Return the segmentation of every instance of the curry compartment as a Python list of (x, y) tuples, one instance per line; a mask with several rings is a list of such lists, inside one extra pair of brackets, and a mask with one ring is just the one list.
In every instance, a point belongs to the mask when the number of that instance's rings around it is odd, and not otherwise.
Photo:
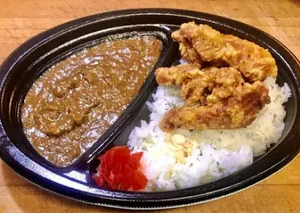
[[(100, 152), (112, 143), (114, 139), (130, 122), (153, 90), (156, 84), (154, 78), (153, 70), (160, 66), (169, 66), (173, 60), (174, 50), (174, 44), (170, 36), (172, 30), (162, 25), (130, 25), (126, 26), (102, 29), (101, 26), (91, 26), (91, 32), (80, 35), (80, 29), (70, 29), (62, 39), (51, 38), (38, 44), (26, 54), (19, 58), (15, 68), (4, 78), (8, 79), (1, 92), (2, 102), (9, 101), (9, 106), (2, 106), (2, 115), (7, 117), (5, 126), (11, 126), (6, 130), (9, 137), (14, 141), (16, 146), (35, 161), (63, 171), (71, 171), (93, 158), (95, 154)], [(129, 66), (126, 79), (116, 69), (125, 67)], [(109, 97), (100, 98), (102, 93), (109, 94), (106, 90), (114, 90), (114, 94)], [(141, 77), (136, 76), (134, 70), (145, 70)], [(106, 120), (106, 124), (95, 124), (96, 119)], [(114, 75), (110, 76), (108, 70), (116, 66)], [(116, 58), (123, 55), (128, 58), (122, 62)], [(107, 82), (106, 86), (96, 83), (99, 79)], [(83, 140), (82, 144), (73, 142), (78, 138)], [(103, 58), (108, 59), (112, 59), (107, 64), (103, 63)], [(104, 106), (107, 100), (111, 100), (110, 106)], [(136, 56), (136, 62), (129, 61)], [(116, 82), (109, 82), (111, 76)], [(110, 113), (101, 112), (107, 108)], [(83, 104), (76, 106), (70, 102)], [(87, 131), (90, 127), (97, 131)], [(84, 133), (91, 136), (79, 136)], [(104, 116), (109, 117), (112, 119), (104, 119)], [(32, 113), (35, 109), (39, 113)], [(100, 69), (100, 65), (106, 68)], [(70, 130), (76, 129), (75, 133)], [(126, 82), (119, 80), (123, 78)]]
[(40, 77), (36, 80), (27, 94), (22, 107), (22, 119), (23, 129), (28, 139), (36, 150), (49, 161), (54, 164), (61, 167), (69, 165), (92, 145), (116, 120), (136, 95), (150, 73), (158, 59), (162, 48), (162, 42), (153, 36), (145, 36), (139, 35), (128, 38), (104, 41), (90, 48), (86, 48), (72, 55), (56, 64), (49, 69)]

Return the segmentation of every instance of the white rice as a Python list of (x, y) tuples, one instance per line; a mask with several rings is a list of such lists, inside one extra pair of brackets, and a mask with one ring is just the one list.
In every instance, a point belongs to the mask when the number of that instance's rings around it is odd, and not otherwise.
[(175, 155), (174, 146), (169, 142), (169, 136), (158, 128), (159, 122), (167, 111), (172, 107), (182, 105), (183, 101), (179, 96), (179, 88), (158, 86), (156, 93), (152, 95), (154, 100), (152, 103), (147, 103), (149, 110), (151, 111), (149, 124), (141, 120), (141, 126), (133, 129), (129, 137), (128, 146), (133, 152), (144, 152), (142, 160), (142, 168), (149, 181), (145, 191), (154, 191), (171, 190), (195, 186), (216, 180), (229, 175), (249, 165), (253, 162), (253, 157), (263, 154), (268, 147), (273, 143), (278, 142), (284, 128), (284, 124), (283, 120), (286, 114), (283, 104), (286, 102), (291, 95), (291, 91), (287, 84), (282, 87), (278, 86), (273, 78), (268, 78), (265, 83), (269, 89), (269, 94), (271, 98), (271, 103), (265, 106), (259, 114), (256, 120), (246, 128), (233, 130), (214, 130), (190, 131), (179, 129), (176, 133), (183, 135), (192, 142), (192, 146), (190, 155), (186, 157), (184, 162), (178, 162)]

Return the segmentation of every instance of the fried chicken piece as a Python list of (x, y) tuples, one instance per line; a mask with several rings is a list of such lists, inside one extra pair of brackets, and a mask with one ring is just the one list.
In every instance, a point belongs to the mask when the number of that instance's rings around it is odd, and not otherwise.
[(169, 85), (181, 86), (181, 97), (186, 100), (186, 103), (190, 105), (196, 104), (206, 105), (210, 105), (219, 101), (219, 100), (227, 98), (231, 96), (236, 92), (236, 88), (244, 82), (243, 78), (239, 71), (234, 68), (226, 68), (228, 67), (220, 68), (212, 67), (199, 70), (197, 65), (191, 64), (187, 64), (183, 65), (179, 65), (174, 67), (166, 68), (160, 68), (155, 71), (157, 84), (164, 85)]
[(186, 59), (189, 63), (196, 64), (203, 64), (203, 62), (201, 58), (194, 48), (192, 42), (185, 37), (186, 36), (181, 36), (181, 34), (179, 30), (172, 32), (172, 38), (175, 40), (179, 43), (179, 50), (181, 54), (182, 58)]
[(241, 85), (236, 88), (236, 95), (218, 102), (212, 105), (204, 106), (185, 106), (171, 109), (160, 122), (160, 128), (164, 131), (169, 132), (177, 128), (182, 128), (190, 130), (213, 129), (231, 129), (245, 127), (251, 123), (256, 117), (258, 113), (266, 103), (269, 103), (270, 99), (268, 95), (268, 90), (263, 83), (258, 81), (253, 84), (245, 83), (242, 87)]
[(239, 70), (250, 82), (261, 81), (265, 80), (268, 76), (277, 77), (277, 68), (276, 63), (269, 51), (249, 41), (241, 39), (235, 36), (222, 34), (219, 32), (206, 25), (197, 25), (193, 22), (181, 24), (180, 29), (172, 33), (172, 38), (178, 42), (181, 56), (189, 62), (194, 63), (198, 62), (198, 63), (202, 64), (207, 61), (217, 65), (225, 63)]
[(181, 64), (176, 66), (170, 67), (164, 67), (158, 68), (155, 72), (157, 84), (170, 86), (174, 85), (175, 86), (181, 86), (184, 81), (188, 79), (192, 79), (198, 75), (199, 73), (201, 76), (202, 72), (200, 74), (199, 71), (199, 67), (200, 68), (198, 64)]

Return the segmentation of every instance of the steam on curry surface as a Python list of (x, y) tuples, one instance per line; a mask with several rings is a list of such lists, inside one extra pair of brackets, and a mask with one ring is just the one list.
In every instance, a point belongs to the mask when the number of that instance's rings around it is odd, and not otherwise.
[(161, 53), (162, 43), (154, 37), (150, 36), (136, 36), (131, 38), (111, 41), (106, 41), (91, 48), (87, 48), (69, 57), (52, 67), (39, 78), (33, 85), (29, 91), (24, 101), (22, 108), (22, 119), (24, 132), (36, 151), (49, 161), (57, 166), (67, 166), (71, 164), (95, 142), (116, 120), (136, 95), (156, 63)]

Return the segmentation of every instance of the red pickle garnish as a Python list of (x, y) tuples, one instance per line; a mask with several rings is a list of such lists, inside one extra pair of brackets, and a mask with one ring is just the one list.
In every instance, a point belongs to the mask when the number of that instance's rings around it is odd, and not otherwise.
[(139, 170), (140, 166), (140, 161), (143, 155), (143, 152), (133, 153), (135, 154), (130, 154), (130, 150), (124, 146), (117, 146), (109, 150), (104, 154), (99, 157), (100, 163), (97, 169), (97, 173), (92, 176), (98, 186), (105, 187), (116, 190), (140, 190), (145, 188), (148, 181), (145, 175)]

